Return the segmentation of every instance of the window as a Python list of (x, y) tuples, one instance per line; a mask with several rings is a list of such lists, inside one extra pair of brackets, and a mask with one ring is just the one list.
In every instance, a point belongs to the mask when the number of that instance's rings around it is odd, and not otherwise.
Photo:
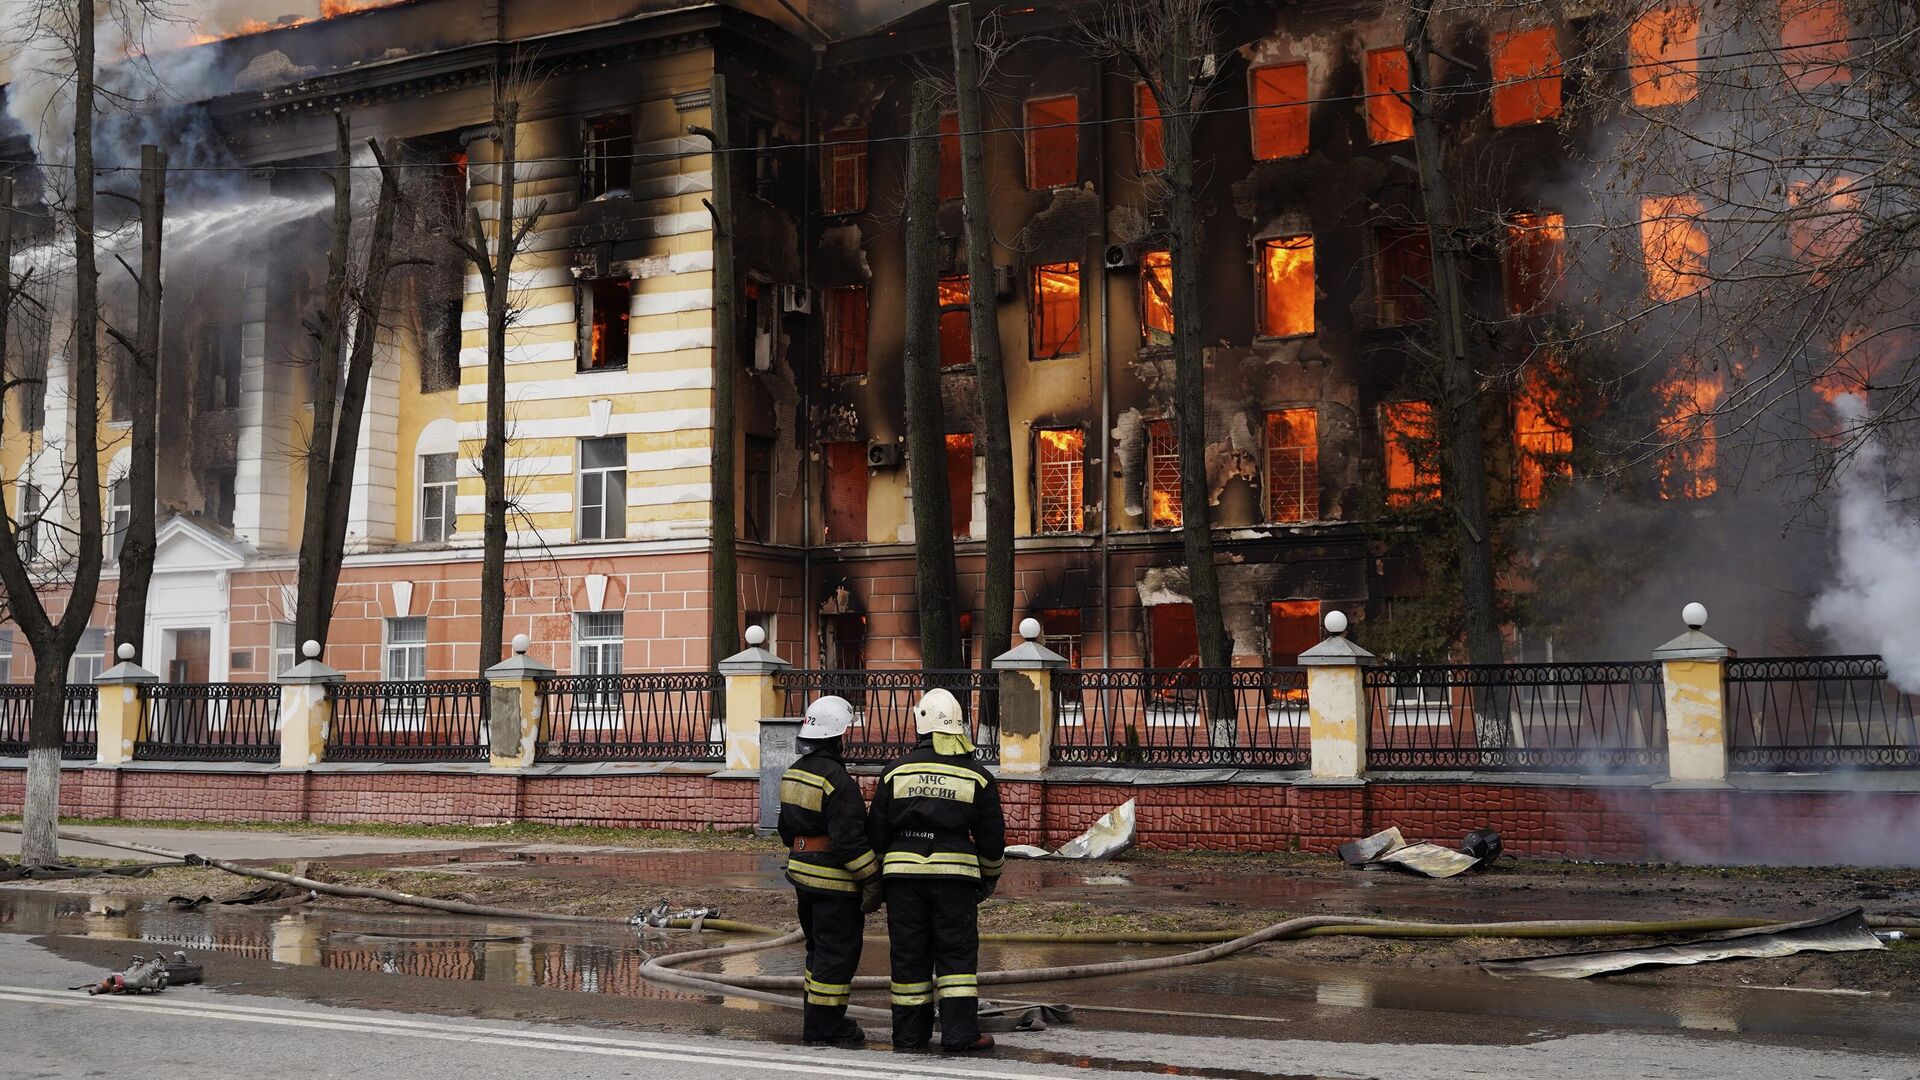
[(826, 290), (826, 375), (864, 374), (867, 369), (867, 332), (868, 310), (867, 288), (860, 285)]
[(1150, 667), (1157, 669), (1174, 669), (1196, 665), (1199, 659), (1196, 626), (1192, 605), (1187, 603), (1163, 603), (1149, 607)]
[(35, 432), (43, 430), (45, 424), (50, 327), (47, 312), (51, 310), (36, 289), (27, 289), (22, 298), (33, 302), (16, 304), (8, 322), (6, 349), (6, 376), (20, 381), (21, 426), (24, 431)]
[(944, 200), (959, 198), (962, 194), (961, 153), (959, 133), (959, 119), (956, 113), (946, 113), (941, 116), (939, 123), (939, 199)]
[(1559, 397), (1558, 381), (1562, 374), (1554, 363), (1545, 361), (1529, 366), (1514, 400), (1515, 492), (1517, 502), (1525, 509), (1540, 505), (1548, 476), (1571, 476), (1572, 434)]
[(1173, 330), (1172, 274), (1170, 252), (1162, 250), (1143, 252), (1140, 263), (1141, 322), (1143, 344), (1150, 346), (1169, 346), (1172, 340)]
[(1264, 160), (1304, 156), (1309, 150), (1308, 74), (1306, 63), (1296, 63), (1255, 68), (1250, 74), (1253, 111), (1251, 124), (1254, 158)]
[(1320, 640), (1320, 601), (1311, 599), (1272, 600), (1269, 605), (1269, 663), (1276, 667), (1295, 667), (1299, 665), (1299, 655), (1317, 645)]
[(973, 667), (976, 650), (975, 643), (975, 621), (974, 612), (964, 610), (957, 615), (957, 637), (960, 648), (960, 669), (969, 669)]
[(456, 501), (457, 483), (456, 470), (457, 454), (449, 452), (421, 455), (418, 459), (420, 474), (420, 541), (430, 543), (448, 542), (455, 534), (457, 527)]
[(939, 308), (939, 346), (940, 366), (944, 368), (971, 364), (971, 320), (969, 304), (969, 278), (964, 275), (940, 277), (937, 287), (937, 301)]
[(390, 618), (385, 619), (385, 641), (383, 670), (384, 678), (389, 681), (414, 681), (426, 679), (427, 670), (427, 618), (419, 616)]
[(624, 538), (626, 525), (627, 441), (624, 435), (604, 438), (581, 439), (578, 444), (580, 496), (579, 503), (578, 540), (603, 540)]
[(205, 514), (213, 520), (228, 527), (232, 527), (236, 506), (236, 469), (231, 467), (211, 469), (204, 477)]
[(1706, 288), (1709, 248), (1708, 233), (1698, 220), (1703, 211), (1698, 197), (1681, 195), (1642, 198), (1640, 231), (1649, 296), (1656, 301), (1676, 301), (1692, 295)]
[(576, 300), (580, 330), (578, 371), (586, 371), (627, 368), (629, 352), (629, 329), (633, 284), (629, 278), (599, 278), (579, 281), (576, 285)]
[(1080, 533), (1084, 527), (1085, 433), (1077, 429), (1036, 429), (1035, 434), (1035, 452), (1037, 523), (1036, 532), (1044, 534)]
[(202, 325), (195, 334), (193, 350), (198, 381), (198, 403), (201, 408), (214, 411), (237, 409), (240, 404), (241, 363), (238, 326), (214, 320)]
[(867, 201), (867, 132), (865, 128), (847, 128), (828, 133), (825, 137), (826, 146), (823, 161), (823, 210), (829, 214), (855, 213), (864, 209)]
[(763, 543), (771, 542), (774, 510), (772, 477), (774, 450), (774, 441), (769, 438), (748, 434), (745, 439), (744, 483), (743, 484), (745, 537), (750, 540)]
[[(623, 673), (624, 612), (619, 611), (605, 612), (584, 612), (575, 614), (575, 674), (583, 676), (600, 676), (617, 675)], [(581, 695), (595, 699), (592, 704), (616, 710), (619, 706), (619, 693)], [(588, 704), (577, 700), (576, 704)]]
[(272, 626), (271, 635), (272, 659), (271, 674), (277, 676), (284, 673), (297, 665), (300, 661), (296, 640), (296, 628), (293, 622), (274, 622)]
[(83, 632), (75, 648), (70, 665), (68, 683), (75, 685), (88, 685), (93, 683), (104, 669), (107, 650), (105, 629), (100, 627), (88, 627)]
[(1151, 87), (1145, 82), (1135, 83), (1134, 93), (1136, 122), (1137, 164), (1140, 172), (1156, 172), (1165, 169), (1164, 133), (1158, 102)]
[(1259, 260), (1261, 302), (1261, 334), (1270, 337), (1285, 337), (1309, 335), (1315, 332), (1315, 265), (1313, 237), (1304, 235), (1260, 241)]
[(1147, 445), (1148, 524), (1150, 528), (1180, 527), (1183, 518), (1182, 487), (1177, 431), (1172, 420), (1160, 419), (1149, 422)]
[(0, 628), (0, 685), (13, 682), (12, 662), (13, 656), (13, 630), (9, 628)]
[(1566, 232), (1563, 214), (1548, 212), (1513, 215), (1508, 221), (1504, 271), (1507, 311), (1513, 315), (1539, 314), (1547, 310), (1557, 298), (1564, 271)]
[(1388, 505), (1402, 509), (1437, 497), (1440, 490), (1440, 479), (1437, 466), (1436, 430), (1433, 406), (1426, 402), (1391, 402), (1380, 407)]
[(54, 554), (45, 542), (49, 529), (40, 517), (46, 512), (44, 496), (36, 485), (24, 482), (19, 487), (18, 512), (15, 525), (17, 538), (23, 562), (30, 565), (44, 558), (49, 558)]
[(630, 194), (633, 146), (631, 116), (623, 113), (592, 117), (584, 120), (582, 132), (582, 194), (585, 199), (592, 200), (617, 195), (624, 196)]
[(1380, 321), (1384, 325), (1404, 325), (1425, 319), (1427, 312), (1426, 290), (1432, 287), (1430, 235), (1425, 226), (1380, 228), (1376, 233), (1376, 300)]
[(830, 544), (866, 542), (867, 536), (867, 494), (869, 477), (865, 444), (856, 442), (830, 442), (823, 445), (825, 475), (824, 492), (826, 503), (824, 518), (824, 542)]
[(1547, 120), (1560, 115), (1562, 107), (1561, 62), (1554, 27), (1537, 28), (1494, 34), (1492, 45), (1492, 111), (1494, 125), (1502, 127)]
[(1654, 391), (1661, 406), (1660, 433), (1671, 445), (1657, 465), (1658, 493), (1662, 499), (1701, 499), (1716, 493), (1717, 438), (1714, 413), (1719, 406), (1724, 388), (1721, 373), (1714, 371), (1692, 371), (1679, 370)]
[(1371, 50), (1365, 56), (1366, 119), (1370, 141), (1378, 145), (1410, 139), (1413, 133), (1412, 108), (1406, 96), (1410, 89), (1409, 72), (1406, 55), (1403, 49), (1395, 47)]
[(115, 343), (110, 350), (101, 350), (111, 356), (108, 421), (112, 423), (131, 423), (133, 416), (132, 392), (133, 388), (133, 359), (131, 353)]
[(823, 616), (819, 638), (822, 657), (822, 670), (862, 670), (865, 664), (866, 618), (858, 614), (835, 614)]
[(1700, 16), (1698, 7), (1690, 3), (1673, 3), (1647, 11), (1635, 20), (1629, 31), (1629, 59), (1633, 101), (1638, 106), (1653, 107), (1679, 104), (1694, 99), (1698, 90)]
[(1078, 182), (1078, 98), (1070, 95), (1029, 101), (1026, 105), (1028, 187), (1033, 190), (1072, 186)]
[(1793, 182), (1787, 187), (1788, 205), (1793, 213), (1786, 226), (1790, 254), (1798, 265), (1808, 270), (1811, 283), (1823, 287), (1863, 233), (1861, 183), (1858, 177), (1840, 174), (1818, 181)]
[(1082, 627), (1082, 612), (1078, 608), (1038, 610), (1031, 614), (1041, 623), (1042, 633), (1038, 643), (1067, 659), (1069, 667), (1076, 668), (1081, 667), (1083, 634)]
[(971, 537), (974, 476), (974, 436), (968, 432), (945, 435), (946, 464), (953, 536), (959, 538)]
[(1075, 261), (1034, 266), (1031, 272), (1031, 357), (1036, 360), (1047, 360), (1080, 353), (1082, 349), (1081, 318), (1082, 314), (1080, 264)]
[(117, 563), (131, 522), (132, 498), (130, 478), (123, 476), (113, 482), (109, 489), (108, 534), (105, 540), (107, 562)]
[(1848, 19), (1840, 0), (1781, 0), (1783, 70), (1796, 89), (1808, 89), (1849, 82), (1851, 72), (1846, 62), (1850, 52)]
[(1266, 424), (1267, 447), (1268, 520), (1277, 523), (1313, 521), (1319, 519), (1317, 412), (1313, 407), (1269, 411)]

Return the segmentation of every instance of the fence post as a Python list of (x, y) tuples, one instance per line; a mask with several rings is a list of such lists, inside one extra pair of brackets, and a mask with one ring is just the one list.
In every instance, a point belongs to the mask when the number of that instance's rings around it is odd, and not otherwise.
[(726, 768), (731, 771), (758, 772), (760, 763), (760, 718), (779, 715), (782, 705), (775, 675), (791, 668), (790, 664), (765, 648), (766, 633), (763, 627), (748, 626), (745, 633), (746, 649), (721, 661), (717, 666), (724, 679)]
[(1035, 775), (1049, 766), (1054, 729), (1056, 700), (1053, 690), (1054, 673), (1067, 667), (1068, 660), (1037, 642), (1042, 629), (1037, 619), (1026, 618), (1018, 626), (1023, 643), (993, 659), (991, 667), (1000, 674), (999, 701), (1000, 725), (1000, 774), (1005, 775)]
[(300, 769), (324, 761), (332, 716), (332, 703), (329, 686), (344, 681), (344, 674), (319, 660), (321, 649), (317, 641), (309, 639), (301, 645), (302, 662), (275, 677), (281, 692), (280, 731), (280, 764), (281, 768)]
[(101, 764), (120, 764), (132, 759), (135, 744), (140, 736), (141, 709), (138, 686), (158, 683), (158, 676), (134, 662), (135, 648), (131, 643), (121, 643), (115, 652), (121, 662), (103, 672), (94, 679), (97, 695), (97, 728), (96, 761)]
[(554, 676), (554, 669), (528, 659), (529, 637), (519, 633), (512, 640), (513, 656), (486, 669), (485, 675), (489, 683), (488, 731), (489, 767), (493, 769), (515, 769), (528, 767), (534, 762), (543, 720), (540, 681)]
[(1306, 668), (1310, 725), (1310, 771), (1312, 779), (1326, 781), (1357, 781), (1364, 777), (1369, 737), (1370, 712), (1363, 671), (1376, 662), (1376, 656), (1345, 637), (1349, 620), (1340, 610), (1327, 613), (1324, 624), (1329, 636), (1299, 655), (1299, 663)]
[(1662, 665), (1663, 697), (1666, 717), (1670, 782), (1712, 785), (1725, 784), (1728, 773), (1728, 739), (1724, 676), (1726, 660), (1734, 654), (1731, 649), (1701, 631), (1707, 621), (1707, 609), (1699, 603), (1688, 603), (1681, 614), (1689, 630), (1655, 650), (1652, 657)]

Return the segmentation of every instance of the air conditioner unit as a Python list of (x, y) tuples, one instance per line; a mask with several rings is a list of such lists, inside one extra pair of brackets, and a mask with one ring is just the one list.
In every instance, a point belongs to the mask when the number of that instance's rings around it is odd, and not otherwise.
[(874, 440), (869, 443), (867, 454), (867, 462), (870, 468), (887, 468), (900, 466), (904, 456), (904, 447), (897, 441)]
[(997, 299), (1010, 299), (1016, 294), (1016, 281), (1014, 267), (1007, 265), (995, 265), (993, 275), (995, 295)]
[(812, 310), (811, 291), (806, 285), (781, 285), (781, 311), (787, 314), (810, 314)]
[(1116, 243), (1106, 246), (1103, 255), (1103, 262), (1106, 269), (1112, 270), (1125, 269), (1136, 265), (1139, 260), (1139, 252), (1135, 245), (1128, 243)]

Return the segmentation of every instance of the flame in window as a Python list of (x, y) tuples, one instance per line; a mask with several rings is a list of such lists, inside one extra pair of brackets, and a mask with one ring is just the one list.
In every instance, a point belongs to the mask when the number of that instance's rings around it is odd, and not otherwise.
[(1033, 267), (1031, 276), (1031, 358), (1045, 360), (1079, 353), (1081, 349), (1081, 289), (1079, 263), (1057, 263)]
[(1270, 412), (1267, 417), (1269, 520), (1275, 522), (1299, 522), (1315, 520), (1319, 517), (1317, 410), (1307, 407)]
[(1667, 499), (1701, 499), (1716, 493), (1718, 484), (1714, 471), (1718, 459), (1713, 413), (1721, 400), (1724, 382), (1720, 373), (1677, 371), (1655, 389), (1662, 408), (1660, 434), (1672, 444), (1656, 466), (1660, 498)]
[(1492, 70), (1495, 85), (1492, 92), (1492, 111), (1494, 124), (1502, 127), (1547, 120), (1559, 115), (1562, 107), (1561, 62), (1553, 27), (1543, 27), (1494, 35)]
[(1367, 96), (1365, 108), (1370, 141), (1377, 144), (1396, 142), (1411, 138), (1413, 133), (1412, 108), (1405, 95), (1411, 89), (1406, 54), (1400, 47), (1371, 50), (1366, 54), (1365, 75)]
[(1556, 296), (1564, 273), (1566, 232), (1563, 214), (1542, 212), (1515, 215), (1509, 218), (1505, 268), (1505, 285), (1509, 315), (1539, 314), (1549, 307)]
[(1085, 434), (1081, 429), (1040, 429), (1035, 432), (1037, 448), (1038, 531), (1042, 533), (1078, 533), (1084, 528), (1083, 494), (1084, 490)]
[(1403, 509), (1439, 495), (1440, 479), (1435, 459), (1437, 431), (1433, 405), (1427, 402), (1407, 401), (1382, 404), (1380, 410), (1383, 438), (1388, 505)]
[(965, 275), (941, 277), (937, 284), (937, 291), (940, 367), (951, 367), (972, 363), (971, 346), (971, 318), (969, 305), (969, 278)]
[(1135, 101), (1137, 156), (1138, 169), (1142, 172), (1153, 172), (1165, 169), (1164, 135), (1158, 102), (1148, 84), (1142, 82), (1135, 85)]
[(1303, 62), (1257, 68), (1250, 75), (1254, 109), (1251, 119), (1253, 150), (1256, 159), (1267, 160), (1302, 156), (1308, 152), (1310, 131), (1308, 99), (1308, 68)]
[(1698, 220), (1702, 213), (1701, 201), (1695, 196), (1679, 195), (1642, 198), (1640, 231), (1649, 296), (1656, 301), (1673, 301), (1683, 299), (1706, 288), (1709, 246), (1708, 234)]
[(1539, 506), (1549, 476), (1571, 477), (1572, 435), (1561, 394), (1561, 381), (1565, 375), (1558, 363), (1550, 360), (1536, 364), (1528, 369), (1514, 403), (1514, 443), (1517, 457), (1515, 471), (1516, 499), (1522, 507), (1531, 508)]
[(1788, 188), (1788, 203), (1794, 212), (1788, 223), (1789, 248), (1796, 263), (1809, 270), (1811, 282), (1820, 287), (1830, 281), (1830, 273), (1864, 232), (1860, 214), (1861, 198), (1854, 176), (1838, 175), (1822, 181), (1796, 182)]
[(1312, 236), (1297, 236), (1262, 241), (1260, 248), (1260, 278), (1262, 298), (1262, 331), (1266, 336), (1279, 337), (1308, 335), (1315, 332), (1315, 275), (1314, 242)]
[(1698, 91), (1700, 15), (1694, 4), (1670, 4), (1646, 12), (1636, 19), (1629, 31), (1630, 73), (1634, 103), (1647, 108), (1679, 104), (1693, 99)]
[(1849, 82), (1851, 75), (1847, 61), (1850, 51), (1848, 18), (1839, 0), (1781, 0), (1781, 38), (1783, 71), (1794, 87), (1802, 90)]
[(1182, 486), (1177, 433), (1171, 420), (1154, 420), (1149, 427), (1148, 463), (1149, 528), (1179, 527), (1183, 523)]
[(1174, 329), (1173, 303), (1171, 298), (1172, 276), (1170, 252), (1162, 250), (1146, 252), (1140, 261), (1142, 341), (1150, 345), (1170, 345)]

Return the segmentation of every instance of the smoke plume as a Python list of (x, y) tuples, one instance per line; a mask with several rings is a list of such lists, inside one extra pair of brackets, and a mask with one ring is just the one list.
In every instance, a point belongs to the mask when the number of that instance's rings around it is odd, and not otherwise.
[[(1891, 679), (1906, 692), (1920, 691), (1920, 580), (1920, 521), (1898, 512), (1899, 489), (1891, 489), (1885, 449), (1877, 438), (1868, 438), (1836, 476), (1836, 580), (1815, 600), (1809, 621), (1851, 652), (1876, 652), (1885, 658)], [(1850, 394), (1837, 400), (1836, 409), (1849, 429), (1868, 419), (1866, 403)]]

